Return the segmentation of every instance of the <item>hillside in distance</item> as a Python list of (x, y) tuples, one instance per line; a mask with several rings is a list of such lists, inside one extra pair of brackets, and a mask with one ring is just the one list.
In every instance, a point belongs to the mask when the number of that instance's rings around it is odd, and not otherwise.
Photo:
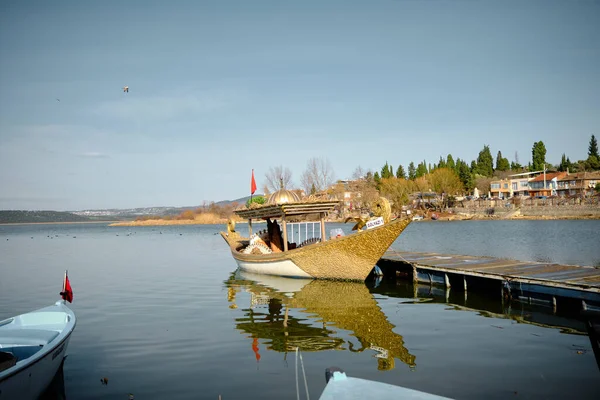
[[(96, 209), (64, 212), (47, 210), (48, 211), (14, 210), (0, 210), (0, 224), (13, 223), (45, 223), (78, 222), (115, 221), (135, 219), (141, 216), (156, 216), (161, 217), (178, 215), (187, 210), (195, 210), (210, 206), (210, 202), (204, 205), (177, 207), (162, 206), (156, 207), (144, 207), (124, 209)], [(220, 206), (227, 206), (235, 203), (244, 204), (251, 196), (247, 196), (242, 198), (231, 200), (223, 200), (213, 204)]]
[[(118, 220), (134, 219), (141, 216), (156, 216), (161, 217), (178, 215), (187, 210), (195, 210), (209, 207), (211, 203), (207, 203), (203, 205), (201, 205), (174, 207), (164, 206), (131, 208), (127, 209), (96, 209), (75, 211), (71, 211), (72, 213), (80, 216)], [(235, 203), (244, 205), (250, 196), (244, 197), (232, 200), (223, 200), (213, 203), (218, 206), (227, 206)], [(257, 194), (252, 197), (261, 196), (262, 195)]]
[(39, 211), (17, 210), (0, 210), (0, 224), (13, 223), (41, 223), (64, 222), (90, 222), (98, 220), (67, 212), (51, 211)]

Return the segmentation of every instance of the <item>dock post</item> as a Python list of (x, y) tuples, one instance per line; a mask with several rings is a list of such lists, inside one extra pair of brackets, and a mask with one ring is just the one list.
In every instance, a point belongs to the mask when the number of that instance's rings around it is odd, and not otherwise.
[(448, 274), (444, 274), (445, 282), (445, 284), (446, 288), (450, 288), (451, 286), (448, 276)]

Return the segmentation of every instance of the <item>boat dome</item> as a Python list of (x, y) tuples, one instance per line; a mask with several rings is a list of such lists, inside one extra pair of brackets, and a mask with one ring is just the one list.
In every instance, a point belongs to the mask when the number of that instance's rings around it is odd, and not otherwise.
[(283, 180), (281, 177), (280, 182), (281, 188), (277, 191), (271, 194), (268, 199), (266, 204), (280, 204), (300, 202), (300, 198), (299, 195), (292, 191), (288, 190), (284, 188)]

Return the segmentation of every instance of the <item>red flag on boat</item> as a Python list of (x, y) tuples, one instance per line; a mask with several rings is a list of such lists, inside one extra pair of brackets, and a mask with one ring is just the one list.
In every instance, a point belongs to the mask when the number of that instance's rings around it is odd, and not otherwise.
[(67, 273), (65, 270), (65, 274), (63, 282), (63, 288), (60, 294), (63, 300), (65, 300), (71, 303), (72, 303), (73, 299), (73, 293)]
[(257, 188), (254, 176), (254, 170), (252, 169), (251, 187), (251, 194), (254, 194)]

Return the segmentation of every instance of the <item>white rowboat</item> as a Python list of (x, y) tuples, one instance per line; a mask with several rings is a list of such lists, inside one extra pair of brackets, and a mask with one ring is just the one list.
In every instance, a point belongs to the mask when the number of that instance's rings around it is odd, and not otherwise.
[[(64, 299), (58, 301), (53, 305), (0, 321), (0, 400), (11, 399), (37, 399), (46, 389), (52, 381), (61, 366), (66, 355), (70, 337), (76, 325), (76, 318), (74, 312), (68, 307)], [(67, 289), (63, 288), (62, 296), (68, 300), (72, 300), (72, 293), (68, 279), (65, 275)]]
[(343, 399), (347, 400), (356, 399), (365, 399), (370, 398), (384, 400), (384, 399), (431, 400), (451, 400), (448, 398), (429, 393), (403, 387), (375, 381), (352, 377), (347, 377), (344, 372), (336, 368), (326, 369), (326, 377), (327, 385), (318, 400), (332, 400)]

